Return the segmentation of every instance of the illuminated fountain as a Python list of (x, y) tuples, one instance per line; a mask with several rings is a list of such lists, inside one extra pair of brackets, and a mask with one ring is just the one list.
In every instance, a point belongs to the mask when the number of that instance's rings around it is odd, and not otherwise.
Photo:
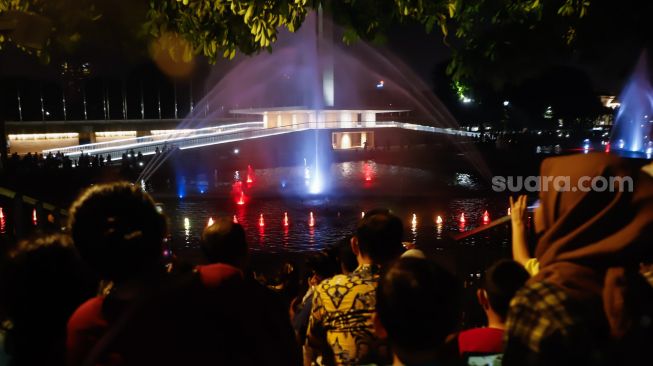
[(490, 216), (487, 210), (483, 213), (482, 217), (482, 221), (484, 225), (489, 223), (490, 221)]
[(645, 154), (650, 158), (653, 151), (653, 143), (651, 134), (653, 125), (653, 87), (651, 86), (647, 54), (643, 53), (636, 66), (633, 74), (620, 95), (621, 104), (616, 114), (610, 144), (610, 149), (627, 155), (638, 156)]
[(315, 220), (313, 212), (310, 212), (308, 225), (310, 226), (308, 227), (314, 227), (315, 225)]
[(254, 171), (251, 167), (251, 165), (248, 165), (247, 167), (247, 171), (246, 182), (248, 185), (249, 187), (254, 181)]
[[(299, 159), (306, 156), (305, 168), (307, 177), (306, 191), (313, 194), (328, 192), (330, 184), (328, 174), (332, 149), (348, 149), (374, 147), (374, 130), (377, 126), (377, 115), (384, 113), (400, 113), (411, 121), (422, 125), (457, 129), (458, 124), (440, 100), (430, 91), (430, 87), (403, 62), (385, 50), (359, 41), (349, 46), (334, 40), (341, 37), (342, 30), (332, 25), (329, 19), (318, 14), (310, 14), (296, 34), (282, 31), (271, 53), (261, 53), (253, 57), (239, 55), (232, 61), (220, 60), (206, 81), (207, 93), (180, 125), (179, 129), (198, 128), (224, 117), (243, 117), (255, 115), (266, 129), (314, 130), (314, 134), (305, 134), (306, 138), (294, 147)], [(484, 177), (490, 176), (484, 161), (477, 152), (466, 150), (466, 156)], [(456, 144), (458, 149), (469, 149), (470, 144)], [(356, 128), (356, 130), (344, 131), (338, 128)], [(181, 162), (176, 169), (185, 170)]]

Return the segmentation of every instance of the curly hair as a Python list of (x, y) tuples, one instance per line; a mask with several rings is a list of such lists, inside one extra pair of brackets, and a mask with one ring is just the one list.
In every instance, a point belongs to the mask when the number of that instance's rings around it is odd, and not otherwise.
[(125, 182), (96, 185), (85, 190), (71, 206), (68, 226), (75, 245), (83, 259), (103, 278), (116, 281), (130, 276), (147, 265), (161, 259), (162, 244), (167, 228), (165, 217), (159, 213), (152, 198), (135, 185)]

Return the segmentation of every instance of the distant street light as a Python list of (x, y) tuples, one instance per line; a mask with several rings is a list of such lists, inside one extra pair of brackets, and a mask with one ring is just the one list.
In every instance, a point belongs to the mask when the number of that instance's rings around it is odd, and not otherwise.
[(503, 106), (505, 107), (509, 106), (510, 102), (508, 100), (504, 100), (503, 102)]

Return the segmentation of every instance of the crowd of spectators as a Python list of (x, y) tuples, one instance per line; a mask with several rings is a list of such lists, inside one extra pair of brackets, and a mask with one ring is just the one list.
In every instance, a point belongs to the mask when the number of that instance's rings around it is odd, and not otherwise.
[[(39, 170), (67, 169), (76, 168), (98, 168), (106, 166), (111, 166), (115, 161), (111, 154), (97, 154), (91, 155), (82, 151), (80, 155), (72, 159), (67, 155), (60, 152), (54, 153), (50, 152), (46, 155), (36, 152), (33, 153), (29, 152), (21, 156), (16, 153), (11, 154), (7, 160), (7, 170), (10, 172), (27, 172)], [(143, 152), (130, 150), (121, 154), (121, 159), (120, 163), (123, 168), (140, 166), (146, 161), (142, 153)], [(160, 154), (158, 147), (155, 154)]]
[(20, 156), (16, 153), (11, 154), (7, 161), (7, 170), (11, 172), (22, 171), (31, 171), (39, 169), (46, 169), (48, 170), (61, 168), (64, 169), (70, 169), (77, 163), (62, 153), (58, 152), (55, 154), (49, 153), (46, 155), (34, 152), (36, 153), (28, 153), (22, 156)]
[(358, 223), (353, 233), (329, 250), (311, 255), (306, 262), (305, 292), (290, 291), (294, 269), (284, 270), (285, 278), (277, 287), (261, 283), (250, 265), (248, 244), (242, 227), (228, 218), (219, 219), (205, 229), (200, 243), (207, 263), (193, 267), (164, 256), (167, 227), (165, 216), (158, 211), (151, 197), (133, 184), (119, 183), (89, 187), (72, 205), (66, 233), (23, 242), (11, 254), (3, 267), (0, 309), (3, 321), (1, 362), (18, 365), (424, 365), (626, 365), (648, 363), (648, 347), (653, 340), (653, 300), (651, 232), (653, 228), (653, 178), (642, 167), (603, 153), (549, 159), (542, 165), (543, 174), (595, 174), (635, 177), (634, 192), (541, 192), (532, 232), (538, 236), (535, 252), (531, 256), (525, 237), (530, 236), (525, 197), (511, 201), (515, 260), (503, 259), (486, 269), (476, 294), (487, 321), (484, 327), (460, 330), (462, 285), (457, 278), (418, 249), (404, 250), (402, 222), (387, 209), (368, 211)]

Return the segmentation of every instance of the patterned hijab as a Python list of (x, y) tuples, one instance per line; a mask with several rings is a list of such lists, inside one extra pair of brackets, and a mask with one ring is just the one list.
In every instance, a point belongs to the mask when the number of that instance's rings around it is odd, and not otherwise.
[[(653, 252), (653, 178), (641, 168), (644, 162), (603, 153), (591, 153), (545, 159), (541, 167), (542, 181), (548, 177), (569, 177), (571, 191), (556, 191), (551, 183), (546, 191), (542, 190), (540, 194), (540, 215), (536, 221), (537, 231), (542, 233), (537, 245), (535, 254), (540, 263), (541, 272), (531, 281), (546, 281), (560, 287), (571, 297), (581, 301), (593, 299), (601, 299), (613, 336), (622, 337), (628, 328), (626, 296), (630, 274), (641, 262), (649, 261)], [(612, 192), (608, 190), (601, 192), (594, 190), (586, 191), (573, 188), (581, 177), (624, 178), (623, 183)]]

